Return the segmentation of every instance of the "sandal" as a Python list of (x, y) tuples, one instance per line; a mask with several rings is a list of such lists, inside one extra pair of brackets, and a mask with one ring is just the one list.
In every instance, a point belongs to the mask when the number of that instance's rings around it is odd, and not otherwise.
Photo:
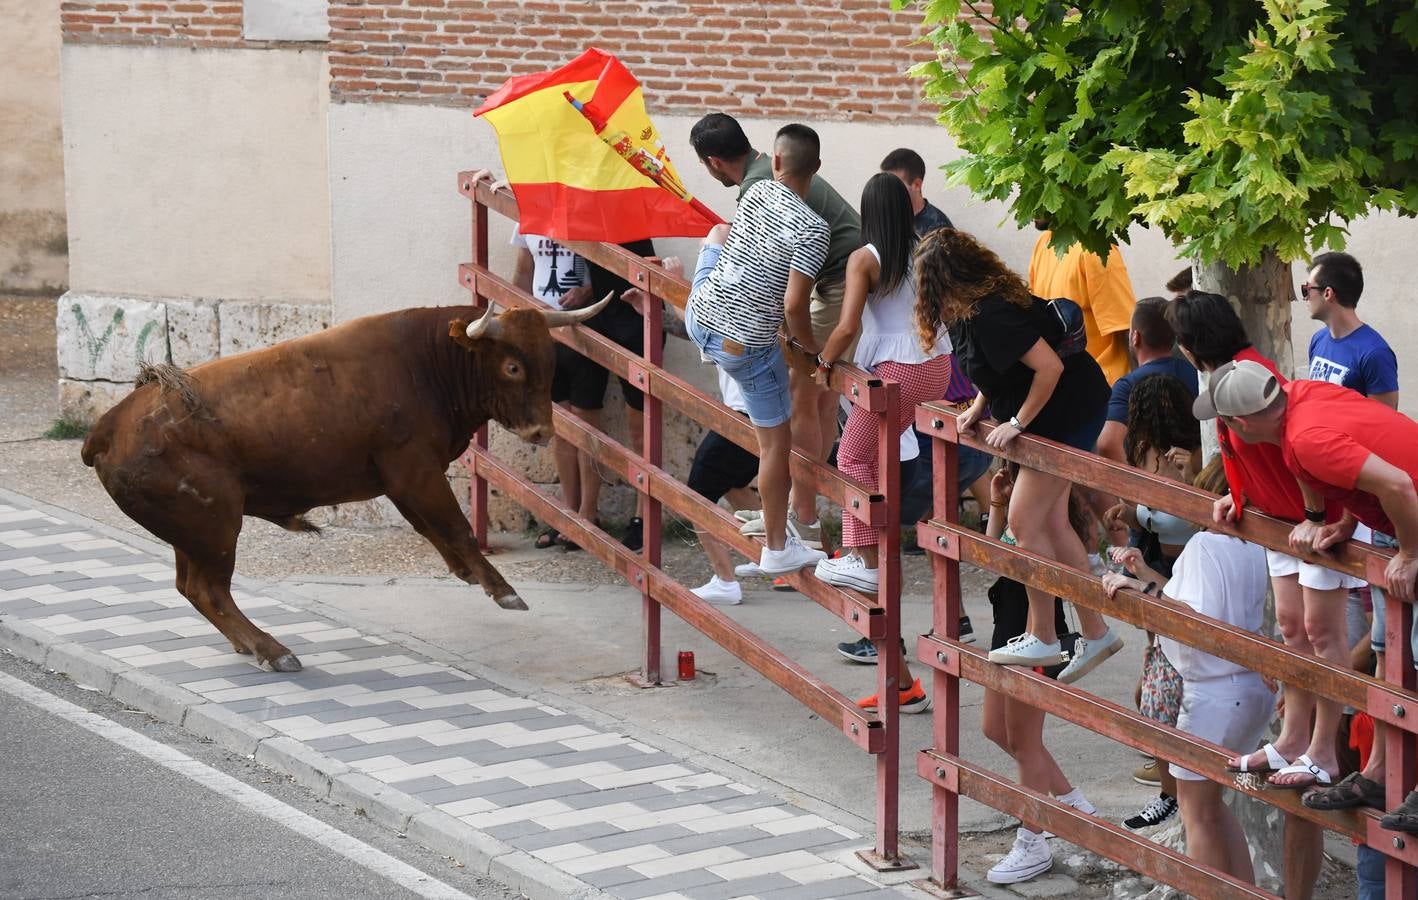
[(1250, 753), (1240, 756), (1235, 766), (1229, 763), (1225, 766), (1226, 772), (1244, 774), (1248, 773), (1261, 775), (1274, 773), (1291, 765), (1288, 760), (1279, 754), (1272, 743), (1267, 743), (1260, 748), (1266, 757), (1266, 766), (1256, 768), (1249, 768)]
[(559, 531), (553, 527), (548, 527), (539, 534), (534, 542), (534, 547), (538, 549), (549, 549), (558, 546), (561, 536)]
[(1399, 831), (1410, 834), (1418, 833), (1418, 791), (1409, 793), (1401, 805), (1388, 813), (1380, 819), (1380, 826), (1387, 830)]
[[(556, 543), (560, 546), (567, 552), (578, 551), (582, 549), (579, 544), (573, 541), (564, 534), (559, 534), (556, 539)], [(599, 520), (593, 520), (591, 524), (598, 529), (600, 525)]]
[(1355, 772), (1330, 787), (1322, 788), (1306, 794), (1302, 799), (1303, 804), (1308, 808), (1327, 811), (1349, 809), (1364, 806), (1382, 810), (1385, 799), (1385, 787)]
[[(1274, 788), (1301, 790), (1312, 787), (1329, 787), (1332, 783), (1332, 778), (1329, 772), (1313, 763), (1308, 755), (1303, 754), (1296, 758), (1294, 764), (1282, 768), (1274, 772), (1267, 783)], [(1300, 775), (1309, 774), (1310, 780), (1283, 784), (1277, 783), (1274, 779), (1278, 776)]]

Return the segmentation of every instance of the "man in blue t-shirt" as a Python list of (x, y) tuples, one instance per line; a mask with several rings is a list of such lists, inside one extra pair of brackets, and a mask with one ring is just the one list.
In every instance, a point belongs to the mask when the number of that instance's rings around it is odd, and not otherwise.
[(1307, 305), (1310, 317), (1325, 325), (1311, 337), (1309, 348), (1309, 379), (1339, 384), (1397, 409), (1399, 388), (1396, 355), (1382, 336), (1357, 316), (1356, 307), (1363, 289), (1362, 269), (1357, 260), (1347, 253), (1330, 252), (1318, 255), (1313, 259), (1306, 284), (1300, 286), (1300, 297)]
[(1107, 411), (1107, 419), (1097, 442), (1097, 454), (1119, 462), (1126, 462), (1124, 444), (1127, 428), (1129, 401), (1133, 387), (1148, 376), (1158, 374), (1170, 374), (1182, 380), (1194, 398), (1198, 390), (1197, 370), (1185, 360), (1174, 355), (1175, 335), (1164, 314), (1168, 302), (1162, 297), (1148, 297), (1137, 302), (1132, 316), (1129, 334), (1129, 343), (1138, 364), (1134, 370), (1118, 379), (1113, 385)]

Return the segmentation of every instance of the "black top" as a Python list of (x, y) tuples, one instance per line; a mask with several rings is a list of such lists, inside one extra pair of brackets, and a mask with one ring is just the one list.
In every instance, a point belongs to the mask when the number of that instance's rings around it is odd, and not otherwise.
[[(1032, 386), (1034, 372), (1020, 360), (1042, 337), (1051, 346), (1062, 337), (1063, 325), (1046, 303), (1036, 297), (1028, 309), (993, 295), (978, 300), (973, 315), (948, 327), (955, 355), (967, 375), (989, 402), (991, 414), (1001, 422), (1017, 414)], [(1098, 365), (1086, 351), (1063, 357), (1064, 370), (1048, 402), (1026, 429), (1032, 434), (1059, 441), (1076, 430), (1081, 423), (1103, 416), (1111, 390)]]
[[(610, 291), (618, 295), (633, 287), (625, 278), (588, 261), (592, 294), (591, 301), (596, 303)], [(588, 326), (598, 331), (617, 323), (632, 319), (638, 321), (640, 316), (630, 304), (621, 302), (617, 299), (587, 322)], [(643, 257), (653, 256), (655, 252), (653, 242), (647, 239), (621, 244), (621, 247)]]
[(933, 205), (926, 199), (922, 210), (914, 216), (914, 228), (918, 236), (924, 237), (928, 233), (942, 227), (953, 227), (952, 222), (945, 213)]

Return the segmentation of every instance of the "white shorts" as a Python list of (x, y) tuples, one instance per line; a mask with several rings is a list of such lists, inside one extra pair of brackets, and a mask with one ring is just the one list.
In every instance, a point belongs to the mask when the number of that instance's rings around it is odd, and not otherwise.
[[(1365, 586), (1367, 582), (1362, 579), (1302, 560), (1278, 551), (1267, 549), (1266, 553), (1269, 573), (1272, 577), (1284, 577), (1299, 574), (1299, 583), (1304, 587), (1317, 590), (1354, 589)], [(1370, 543), (1372, 532), (1366, 525), (1358, 524), (1353, 539)]]
[[(1276, 698), (1256, 673), (1248, 672), (1232, 676), (1198, 682), (1185, 682), (1177, 729), (1221, 746), (1238, 754), (1251, 752), (1257, 747), (1273, 716)], [(1203, 781), (1205, 777), (1174, 764), (1169, 764), (1169, 772), (1179, 780)]]

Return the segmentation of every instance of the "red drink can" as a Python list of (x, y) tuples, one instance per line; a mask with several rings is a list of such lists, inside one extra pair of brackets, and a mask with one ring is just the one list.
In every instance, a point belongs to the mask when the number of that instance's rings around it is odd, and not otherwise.
[(682, 681), (693, 680), (696, 676), (694, 652), (690, 651), (680, 651), (678, 655), (678, 679)]

